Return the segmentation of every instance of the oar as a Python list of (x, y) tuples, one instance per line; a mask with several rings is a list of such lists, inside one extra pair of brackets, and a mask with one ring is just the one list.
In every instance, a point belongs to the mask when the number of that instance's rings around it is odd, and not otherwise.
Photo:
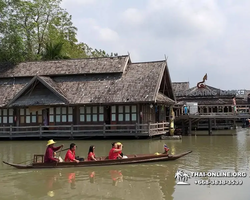
[[(25, 163), (29, 161), (32, 161), (34, 159), (29, 159), (31, 160), (27, 160), (16, 164), (20, 164)], [(65, 151), (70, 149), (68, 148), (65, 149), (57, 151), (55, 152), (60, 152)]]
[(71, 148), (67, 148), (65, 149), (56, 151), (56, 153), (68, 150)]
[(58, 158), (58, 162), (56, 163), (56, 167), (57, 165), (60, 160), (60, 153), (63, 151), (69, 150), (71, 148), (66, 148), (68, 149), (64, 149), (56, 152), (59, 152)]

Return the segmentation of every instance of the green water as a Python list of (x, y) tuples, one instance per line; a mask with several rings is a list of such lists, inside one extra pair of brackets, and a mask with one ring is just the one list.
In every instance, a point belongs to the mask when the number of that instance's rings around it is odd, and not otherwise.
[[(177, 199), (194, 200), (235, 199), (239, 200), (250, 199), (250, 194), (248, 190), (250, 186), (249, 172), (250, 138), (250, 129), (240, 129), (230, 131), (236, 131), (238, 136), (187, 136), (180, 140), (120, 140), (124, 145), (124, 154), (133, 154), (162, 152), (165, 142), (169, 147), (172, 154), (177, 154), (189, 150), (194, 150), (192, 153), (175, 161), (133, 165), (82, 168), (21, 170), (12, 168), (1, 163), (0, 168), (1, 185), (0, 188), (0, 199), (13, 199), (17, 200), (42, 199), (73, 199), (80, 200), (84, 199), (127, 200), (154, 200), (167, 199), (165, 200)], [(215, 171), (246, 172), (248, 175), (244, 178), (237, 178), (243, 181), (243, 185), (197, 185), (194, 183), (197, 178), (191, 177), (188, 181), (191, 185), (176, 185), (177, 181), (174, 179), (175, 173), (179, 169), (189, 172), (195, 172), (199, 171), (204, 172)], [(0, 161), (4, 160), (10, 162), (18, 163), (27, 160), (32, 159), (33, 154), (43, 154), (46, 147), (46, 141), (0, 141)], [(103, 156), (107, 155), (113, 141), (107, 140), (93, 140), (83, 141), (76, 140), (77, 147), (77, 155), (86, 158), (89, 145), (96, 145), (96, 156)], [(72, 141), (57, 141), (58, 145), (63, 144), (67, 148)], [(60, 155), (64, 157), (65, 151)], [(226, 180), (233, 178), (223, 178)]]

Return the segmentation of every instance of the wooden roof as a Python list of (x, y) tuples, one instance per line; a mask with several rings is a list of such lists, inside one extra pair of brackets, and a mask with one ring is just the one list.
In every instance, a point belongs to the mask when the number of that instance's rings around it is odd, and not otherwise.
[(187, 90), (189, 89), (189, 82), (174, 82), (172, 83), (173, 89), (174, 93), (175, 92)]
[[(152, 103), (175, 104), (171, 83), (170, 76), (167, 69), (167, 64), (165, 60), (163, 61), (132, 63), (127, 55), (121, 57), (97, 59), (87, 59), (85, 62), (83, 59), (71, 61), (79, 64), (71, 66), (69, 60), (42, 62), (34, 62), (34, 66), (30, 63), (23, 63), (18, 65), (16, 69), (7, 70), (0, 78), (0, 91), (3, 95), (0, 99), (0, 106), (19, 106), (42, 105), (63, 104), (67, 105), (80, 104), (99, 104), (122, 103)], [(163, 81), (168, 85), (168, 89), (159, 91)], [(45, 93), (36, 92), (38, 83)], [(17, 77), (3, 78), (11, 74)], [(92, 70), (93, 63), (99, 66), (94, 66)], [(36, 69), (38, 66), (39, 63), (40, 69)], [(60, 62), (63, 67), (59, 67)], [(3, 92), (8, 90), (8, 94)], [(25, 71), (20, 66), (24, 67)], [(67, 71), (67, 74), (62, 73)], [(56, 71), (56, 65), (58, 68)], [(34, 77), (28, 77), (32, 75)]]
[(5, 77), (32, 77), (36, 75), (50, 75), (75, 74), (99, 73), (120, 73), (124, 72), (126, 67), (129, 60), (129, 56), (125, 55), (127, 56), (112, 57), (96, 58), (80, 59), (64, 60), (48, 61), (30, 62), (26, 62), (18, 64), (17, 66), (6, 68), (0, 73), (0, 78)]

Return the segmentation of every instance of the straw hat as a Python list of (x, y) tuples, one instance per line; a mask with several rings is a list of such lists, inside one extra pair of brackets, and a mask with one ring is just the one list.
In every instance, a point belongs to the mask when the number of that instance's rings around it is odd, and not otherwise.
[(52, 145), (50, 144), (55, 144), (56, 142), (55, 143), (53, 139), (52, 139), (47, 142), (47, 146)]

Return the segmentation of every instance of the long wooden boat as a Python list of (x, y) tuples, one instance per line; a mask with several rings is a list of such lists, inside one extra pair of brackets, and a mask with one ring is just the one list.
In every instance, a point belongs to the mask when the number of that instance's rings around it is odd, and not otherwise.
[(4, 164), (20, 169), (28, 169), (33, 168), (31, 169), (48, 168), (61, 168), (80, 167), (101, 166), (115, 165), (134, 164), (152, 162), (168, 161), (175, 160), (184, 156), (192, 152), (193, 151), (188, 151), (183, 153), (175, 155), (159, 154), (161, 155), (149, 154), (128, 155), (126, 156), (129, 158), (122, 159), (110, 160), (104, 159), (107, 157), (103, 157), (97, 158), (97, 161), (83, 161), (78, 163), (74, 162), (64, 162), (52, 163), (34, 162), (28, 165), (14, 164), (3, 161)]

